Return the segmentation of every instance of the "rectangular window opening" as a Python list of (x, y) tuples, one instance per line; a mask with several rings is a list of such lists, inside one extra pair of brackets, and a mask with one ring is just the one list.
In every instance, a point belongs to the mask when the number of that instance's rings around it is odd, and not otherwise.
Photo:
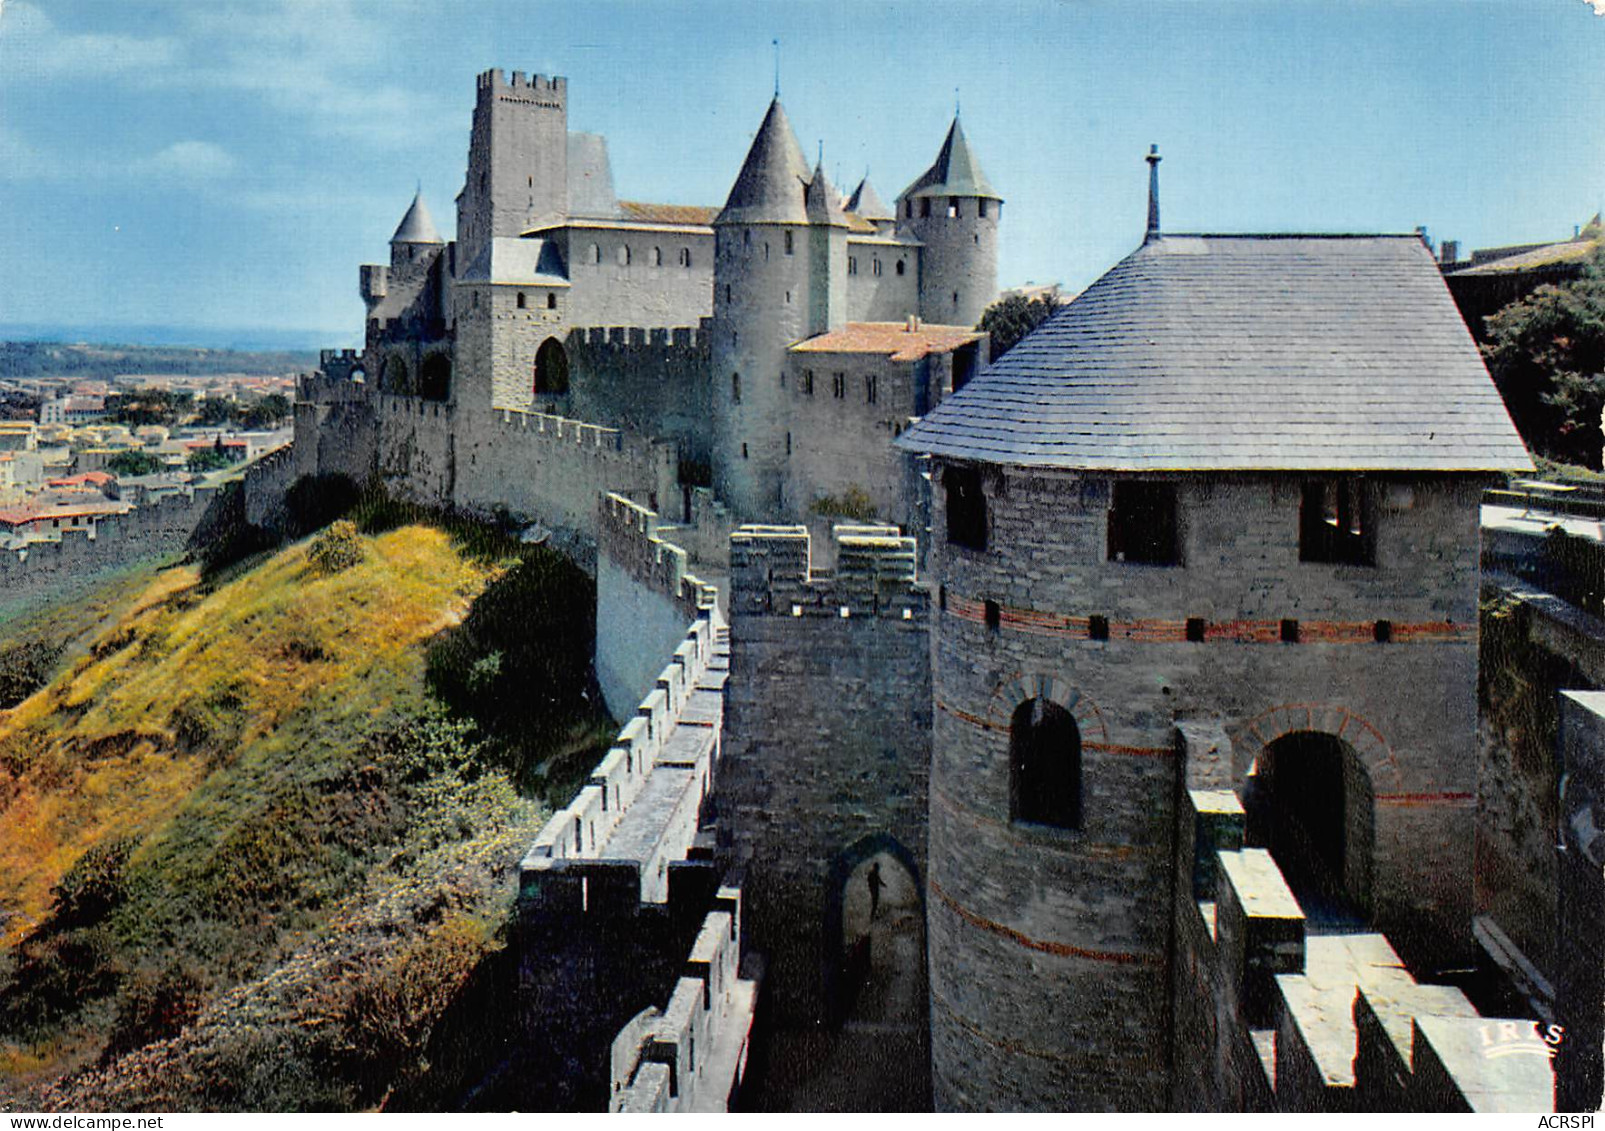
[(1361, 481), (1349, 478), (1331, 480), (1310, 481), (1303, 484), (1299, 521), (1300, 561), (1358, 565), (1374, 565), (1374, 542), (1369, 494)]
[(1393, 626), (1391, 620), (1379, 619), (1374, 623), (1374, 639), (1376, 643), (1390, 643), (1393, 639)]
[(1185, 637), (1188, 642), (1201, 643), (1205, 641), (1205, 621), (1201, 618), (1187, 618), (1185, 629)]
[(1111, 506), (1108, 517), (1108, 561), (1156, 565), (1180, 565), (1176, 487), (1170, 483), (1146, 481), (1117, 481), (1113, 486)]
[(985, 550), (987, 545), (987, 503), (982, 487), (980, 472), (978, 468), (950, 467), (945, 470), (942, 481), (946, 492), (947, 539), (949, 543), (975, 550)]
[(984, 615), (986, 626), (993, 631), (999, 631), (1001, 619), (999, 604), (995, 601), (988, 600), (984, 602)]
[(1108, 617), (1101, 615), (1091, 615), (1088, 620), (1088, 639), (1096, 641), (1108, 641), (1110, 631)]
[(1298, 643), (1300, 639), (1299, 621), (1295, 619), (1283, 619), (1280, 623), (1280, 640), (1284, 643)]

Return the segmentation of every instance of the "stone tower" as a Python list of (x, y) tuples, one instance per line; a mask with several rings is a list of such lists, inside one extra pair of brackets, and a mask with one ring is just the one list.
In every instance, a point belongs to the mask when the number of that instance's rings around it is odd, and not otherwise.
[(496, 237), (516, 237), (536, 219), (566, 214), (568, 204), (566, 79), (512, 72), (510, 81), (500, 70), (490, 70), (478, 76), (465, 185), (458, 198), (458, 262), (472, 263), (486, 240)]
[(743, 517), (773, 516), (782, 510), (781, 488), (786, 457), (786, 398), (780, 384), (789, 345), (845, 321), (845, 220), (840, 204), (821, 171), (812, 177), (783, 107), (777, 98), (769, 107), (725, 205), (715, 222), (714, 304), (709, 333), (715, 442), (713, 452), (714, 489)]
[(904, 223), (923, 244), (920, 281), (920, 316), (931, 323), (974, 326), (997, 293), (997, 241), (1002, 199), (988, 181), (966, 139), (959, 120), (956, 116), (934, 164), (898, 197), (898, 211)]

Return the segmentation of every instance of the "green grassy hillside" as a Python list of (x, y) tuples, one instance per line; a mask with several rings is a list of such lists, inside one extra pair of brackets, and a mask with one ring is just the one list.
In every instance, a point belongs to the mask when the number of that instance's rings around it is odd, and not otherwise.
[[(539, 696), (564, 707), (543, 716), (550, 733), (522, 746), (474, 720), (474, 690), (525, 675), (488, 616), (496, 595), (574, 583), (570, 570), (462, 548), (462, 538), (417, 524), (375, 535), (349, 535), (355, 564), (316, 551), (323, 534), (207, 583), (190, 569), (166, 570), (87, 635), (86, 648), (43, 688), (0, 718), (0, 1106), (342, 1109), (376, 1105), (407, 1076), (430, 1023), (495, 941), (511, 900), (516, 859), (544, 819), (545, 808), (518, 795), (512, 774), (533, 780), (566, 750), (585, 759), (598, 722), (584, 710), (584, 687)], [(546, 595), (546, 604), (585, 606), (576, 596)], [(547, 652), (573, 642), (545, 640)]]

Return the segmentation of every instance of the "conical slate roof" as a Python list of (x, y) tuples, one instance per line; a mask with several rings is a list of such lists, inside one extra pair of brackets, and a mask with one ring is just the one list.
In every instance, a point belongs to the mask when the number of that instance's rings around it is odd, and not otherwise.
[(770, 105), (716, 224), (769, 223), (807, 223), (804, 192), (809, 176), (805, 158), (784, 110), (777, 97)]
[(815, 170), (805, 192), (805, 209), (808, 222), (812, 224), (832, 226), (848, 226), (840, 198), (831, 186), (821, 164)]
[(443, 243), (419, 191), (416, 195), (392, 238), (391, 243), (437, 244)]
[(956, 116), (934, 164), (901, 194), (900, 199), (915, 197), (942, 196), (980, 197), (999, 200), (1003, 199), (990, 185), (966, 139), (959, 120)]
[(874, 221), (879, 220), (892, 220), (896, 218), (894, 214), (881, 200), (866, 177), (859, 184), (852, 194), (846, 206), (847, 211), (854, 213), (864, 220)]

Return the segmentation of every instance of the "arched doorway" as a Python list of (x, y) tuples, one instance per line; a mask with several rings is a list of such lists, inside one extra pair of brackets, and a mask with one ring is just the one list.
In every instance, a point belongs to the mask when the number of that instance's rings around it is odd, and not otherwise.
[(1246, 800), (1252, 840), (1269, 850), (1298, 899), (1312, 927), (1349, 926), (1370, 920), (1374, 823), (1374, 791), (1366, 768), (1352, 746), (1332, 734), (1299, 730), (1282, 736), (1264, 747), (1256, 762)]
[(423, 399), (435, 401), (445, 401), (449, 399), (452, 367), (449, 355), (444, 352), (437, 352), (426, 357), (420, 369), (419, 394)]
[(410, 370), (405, 360), (398, 355), (391, 355), (385, 360), (382, 372), (381, 386), (384, 392), (400, 395), (413, 395), (413, 388)]
[(566, 394), (569, 390), (569, 360), (563, 345), (553, 336), (544, 341), (537, 351), (533, 372), (533, 393), (537, 396), (552, 396)]

